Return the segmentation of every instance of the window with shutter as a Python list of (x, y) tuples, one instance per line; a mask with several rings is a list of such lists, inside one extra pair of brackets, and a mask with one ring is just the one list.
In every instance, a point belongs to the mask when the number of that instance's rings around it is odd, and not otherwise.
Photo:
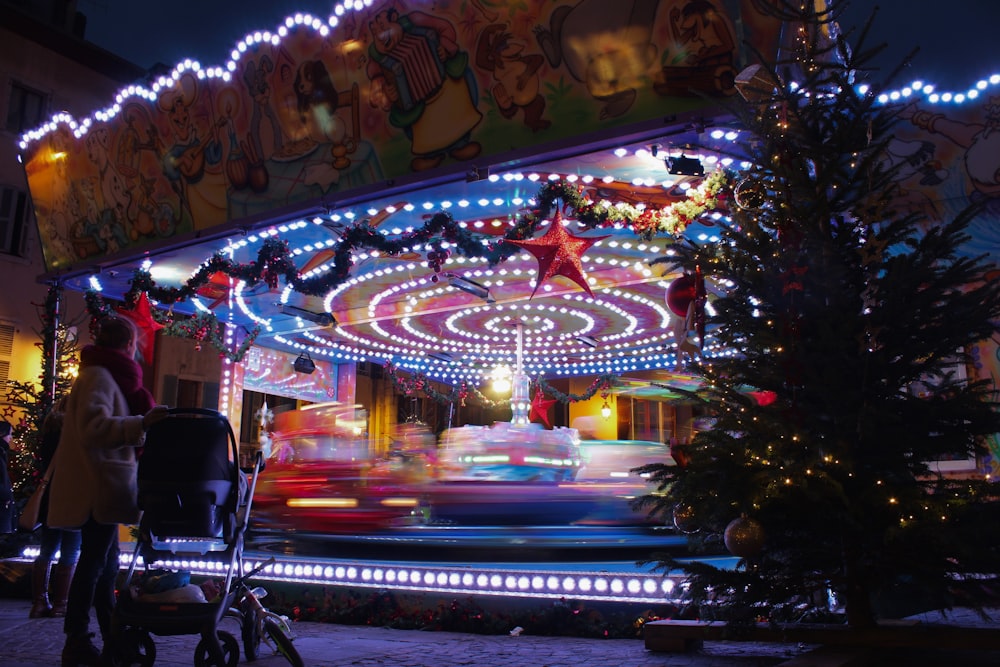
[(48, 105), (47, 96), (39, 91), (30, 88), (16, 82), (11, 83), (6, 122), (5, 126), (8, 131), (19, 134), (38, 127), (44, 123), (46, 111)]
[(15, 327), (10, 324), (0, 323), (0, 399), (6, 399), (6, 385), (9, 379), (10, 365), (10, 359), (12, 355)]
[(0, 186), (0, 252), (21, 257), (25, 255), (29, 206), (28, 199), (25, 192), (10, 187)]

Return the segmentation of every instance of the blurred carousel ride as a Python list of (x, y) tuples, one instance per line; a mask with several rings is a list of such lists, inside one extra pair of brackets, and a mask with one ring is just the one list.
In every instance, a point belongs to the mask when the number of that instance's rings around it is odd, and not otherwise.
[(254, 529), (292, 533), (352, 534), (406, 529), (416, 526), (528, 526), (643, 525), (652, 522), (644, 513), (631, 508), (632, 499), (652, 491), (647, 482), (632, 469), (650, 462), (672, 463), (667, 445), (655, 442), (580, 440), (578, 429), (559, 427), (548, 431), (537, 424), (496, 423), (490, 426), (464, 426), (444, 431), (439, 441), (425, 425), (411, 422), (399, 425), (393, 432), (391, 449), (377, 456), (365, 434), (365, 421), (357, 405), (325, 404), (275, 415), (266, 466), (259, 479), (255, 501)]

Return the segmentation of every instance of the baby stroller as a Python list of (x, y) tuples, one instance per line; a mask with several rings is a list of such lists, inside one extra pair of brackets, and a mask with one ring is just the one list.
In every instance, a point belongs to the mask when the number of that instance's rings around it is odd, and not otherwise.
[[(143, 511), (135, 550), (111, 620), (111, 650), (104, 653), (114, 667), (126, 665), (151, 666), (155, 660), (155, 645), (150, 635), (200, 634), (201, 638), (195, 652), (194, 665), (225, 667), (237, 665), (240, 647), (231, 633), (217, 630), (220, 622), (233, 607), (239, 608), (237, 596), (243, 594), (242, 578), (244, 537), (262, 459), (259, 454), (250, 470), (240, 470), (237, 444), (228, 420), (219, 412), (201, 409), (173, 409), (167, 418), (149, 428), (138, 468), (138, 505)], [(220, 594), (210, 601), (192, 594), (195, 601), (164, 601), (161, 597), (140, 593), (139, 581), (173, 577), (171, 570), (150, 570), (155, 563), (176, 563), (196, 559), (212, 562), (215, 569), (226, 576)], [(141, 558), (142, 576), (136, 573)], [(248, 484), (245, 474), (253, 474)]]

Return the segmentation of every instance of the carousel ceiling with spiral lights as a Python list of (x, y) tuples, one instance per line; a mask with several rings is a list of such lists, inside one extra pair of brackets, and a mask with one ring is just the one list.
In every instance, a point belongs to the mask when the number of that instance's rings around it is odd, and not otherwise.
[[(189, 301), (173, 306), (177, 313), (211, 312), (217, 319), (247, 330), (258, 329), (256, 344), (332, 361), (387, 363), (445, 381), (479, 381), (499, 365), (517, 364), (516, 324), (521, 324), (524, 372), (551, 378), (628, 372), (669, 367), (677, 363), (678, 314), (668, 306), (666, 291), (677, 274), (667, 263), (650, 264), (668, 257), (674, 235), (660, 233), (645, 241), (628, 221), (587, 230), (577, 223), (572, 208), (557, 199), (554, 213), (540, 223), (535, 234), (505, 259), (491, 266), (485, 258), (467, 256), (454, 244), (441, 239), (415, 245), (393, 255), (360, 249), (353, 253), (349, 277), (320, 296), (303, 295), (283, 281), (261, 281), (252, 287), (220, 272)], [(253, 262), (268, 239), (285, 242), (300, 276), (323, 273), (346, 229), (366, 224), (387, 239), (401, 239), (441, 212), (483, 244), (497, 243), (520, 216), (534, 209), (540, 189), (548, 183), (563, 182), (585, 199), (638, 210), (668, 211), (679, 202), (690, 201), (707, 177), (670, 173), (666, 157), (683, 153), (702, 162), (707, 174), (740, 168), (731, 156), (736, 133), (727, 127), (687, 126), (675, 129), (668, 146), (654, 138), (594, 148), (555, 159), (537, 156), (535, 163), (472, 171), (451, 181), (368, 198), (350, 205), (313, 209), (233, 231), (217, 239), (174, 248), (67, 279), (69, 288), (96, 289), (109, 297), (127, 292), (135, 270), (146, 269), (159, 286), (182, 285), (212, 256), (219, 253), (237, 263)], [(714, 222), (727, 213), (724, 205), (705, 211), (682, 232), (696, 241), (711, 242), (717, 232)], [(703, 351), (706, 356), (721, 353), (706, 339)], [(695, 140), (714, 148), (690, 149)]]

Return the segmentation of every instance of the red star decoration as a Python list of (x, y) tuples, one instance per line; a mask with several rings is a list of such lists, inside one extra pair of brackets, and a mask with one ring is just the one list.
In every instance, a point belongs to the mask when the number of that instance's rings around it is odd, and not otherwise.
[(581, 263), (582, 254), (593, 244), (607, 236), (584, 238), (570, 234), (562, 224), (560, 215), (557, 213), (546, 233), (538, 239), (518, 240), (508, 241), (532, 253), (538, 260), (539, 267), (532, 298), (543, 282), (556, 275), (564, 276), (579, 285), (593, 298), (593, 295)]
[(151, 364), (153, 359), (155, 336), (157, 330), (164, 328), (164, 325), (160, 324), (153, 318), (151, 307), (147, 294), (143, 292), (139, 296), (133, 309), (129, 310), (122, 308), (117, 309), (120, 315), (127, 318), (133, 322), (137, 330), (137, 348), (144, 363)]
[(537, 419), (543, 422), (546, 427), (550, 429), (552, 428), (548, 415), (549, 409), (556, 403), (556, 399), (547, 399), (541, 390), (537, 390), (530, 404), (529, 421), (533, 421)]

